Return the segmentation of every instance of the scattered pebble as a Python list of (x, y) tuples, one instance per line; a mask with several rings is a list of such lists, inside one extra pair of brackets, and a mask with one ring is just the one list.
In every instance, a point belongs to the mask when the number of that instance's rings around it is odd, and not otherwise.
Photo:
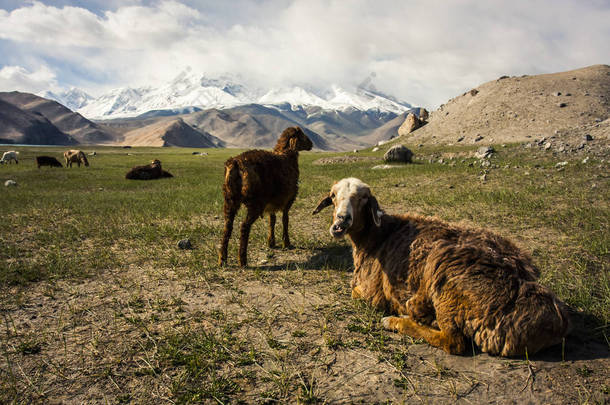
[(4, 184), (7, 187), (13, 187), (17, 186), (17, 182), (11, 179), (7, 180), (6, 180)]
[(178, 246), (180, 249), (187, 250), (193, 249), (193, 247), (190, 241), (191, 240), (187, 238), (182, 240), (181, 239), (178, 243)]

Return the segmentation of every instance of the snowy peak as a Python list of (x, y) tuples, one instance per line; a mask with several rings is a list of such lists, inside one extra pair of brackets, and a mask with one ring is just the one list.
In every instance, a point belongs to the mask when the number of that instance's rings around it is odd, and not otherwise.
[(360, 88), (352, 92), (335, 85), (323, 90), (297, 86), (264, 90), (248, 87), (240, 83), (240, 78), (228, 76), (212, 78), (186, 69), (168, 82), (158, 87), (122, 88), (113, 90), (95, 99), (83, 92), (73, 89), (59, 95), (47, 94), (46, 96), (54, 99), (87, 117), (101, 119), (133, 117), (153, 111), (185, 111), (192, 109), (228, 108), (250, 104), (258, 104), (285, 109), (287, 104), (294, 110), (305, 107), (317, 107), (327, 110), (336, 110), (345, 111), (353, 109), (364, 111), (374, 110), (399, 114), (411, 109), (411, 105), (374, 91)]
[(75, 87), (71, 87), (71, 88), (58, 94), (50, 91), (43, 92), (40, 96), (45, 98), (54, 100), (74, 111), (75, 111), (87, 105), (91, 101), (95, 99), (95, 98), (83, 91)]

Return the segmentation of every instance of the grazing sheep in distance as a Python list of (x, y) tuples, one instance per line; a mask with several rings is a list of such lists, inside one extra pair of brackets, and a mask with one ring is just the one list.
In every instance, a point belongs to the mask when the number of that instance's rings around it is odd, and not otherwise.
[(16, 164), (18, 164), (18, 161), (17, 156), (20, 152), (12, 150), (14, 151), (10, 151), (4, 152), (2, 158), (0, 159), (0, 163), (2, 164), (6, 163), (10, 164), (11, 160), (15, 160)]
[(224, 233), (219, 254), (219, 265), (225, 265), (227, 261), (227, 252), (229, 240), (232, 232), (234, 219), (241, 205), (245, 205), (247, 209), (247, 214), (241, 226), (239, 253), (239, 264), (243, 267), (247, 266), (247, 251), (250, 229), (255, 220), (267, 213), (269, 214), (269, 226), (268, 247), (275, 248), (275, 238), (274, 231), (276, 219), (276, 212), (282, 211), (283, 234), (283, 244), (285, 249), (291, 247), (288, 231), (289, 218), (288, 213), (297, 195), (299, 174), (298, 161), (298, 152), (304, 150), (311, 150), (313, 145), (311, 141), (299, 127), (289, 127), (283, 131), (273, 151), (257, 150), (246, 151), (240, 155), (228, 159), (225, 164), (223, 191), (224, 197), (224, 212), (225, 222)]
[(521, 251), (511, 242), (488, 231), (466, 228), (446, 223), (438, 219), (407, 214), (398, 216), (384, 214), (367, 185), (355, 178), (348, 178), (335, 183), (328, 197), (324, 198), (315, 210), (314, 215), (328, 205), (334, 205), (333, 222), (330, 232), (336, 239), (347, 235), (353, 247), (354, 272), (352, 282), (352, 297), (364, 299), (379, 308), (400, 316), (391, 316), (383, 319), (383, 327), (423, 340), (452, 354), (462, 354), (468, 349), (467, 341), (471, 340), (483, 351), (492, 355), (513, 356), (530, 355), (544, 348), (561, 342), (569, 331), (570, 323), (567, 308), (548, 288), (537, 283), (539, 272), (528, 255)]
[(88, 167), (89, 163), (85, 154), (80, 150), (69, 150), (64, 152), (64, 156), (66, 163), (66, 167), (72, 167), (72, 163), (77, 163), (80, 168), (81, 163)]
[(154, 159), (151, 164), (142, 166), (135, 166), (127, 173), (125, 177), (126, 179), (143, 180), (149, 180), (156, 179), (164, 177), (173, 177), (173, 175), (163, 170), (162, 169), (160, 160)]
[(56, 158), (48, 156), (36, 156), (36, 161), (38, 169), (40, 169), (42, 165), (43, 166), (58, 167), (63, 167), (62, 165)]

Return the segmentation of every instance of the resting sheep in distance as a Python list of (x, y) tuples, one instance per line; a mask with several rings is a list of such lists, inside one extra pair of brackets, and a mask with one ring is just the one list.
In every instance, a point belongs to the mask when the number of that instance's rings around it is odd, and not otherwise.
[(360, 298), (385, 311), (398, 315), (383, 318), (383, 327), (423, 340), (452, 354), (463, 354), (468, 348), (467, 340), (471, 340), (483, 351), (492, 355), (511, 356), (530, 355), (546, 347), (559, 343), (569, 330), (570, 323), (566, 305), (547, 288), (536, 282), (539, 272), (528, 255), (521, 251), (511, 242), (486, 230), (470, 229), (446, 223), (438, 219), (407, 214), (394, 216), (383, 213), (367, 185), (355, 178), (346, 178), (334, 184), (328, 197), (324, 198), (312, 213), (316, 214), (326, 206), (334, 205), (333, 221), (330, 232), (333, 237), (340, 238), (347, 235), (353, 247), (354, 272), (351, 285), (353, 298)]
[(43, 166), (56, 167), (63, 167), (61, 163), (54, 157), (46, 156), (36, 156), (36, 161), (38, 169), (40, 169), (42, 165)]
[(64, 156), (66, 163), (66, 167), (72, 167), (72, 163), (77, 163), (80, 168), (81, 163), (88, 167), (89, 163), (85, 154), (80, 150), (69, 150), (64, 152)]
[(126, 179), (145, 180), (157, 179), (164, 177), (173, 177), (173, 175), (163, 170), (162, 171), (161, 162), (155, 158), (150, 165), (137, 166), (133, 167), (125, 176)]
[(12, 160), (15, 160), (16, 164), (18, 164), (17, 154), (18, 156), (19, 152), (17, 151), (6, 151), (8, 152), (4, 152), (2, 158), (0, 159), (0, 163), (2, 164), (6, 163), (10, 164)]
[(267, 213), (269, 214), (269, 226), (268, 247), (275, 248), (275, 239), (274, 230), (276, 219), (276, 212), (282, 211), (283, 234), (283, 244), (285, 248), (291, 247), (288, 231), (289, 218), (288, 213), (297, 195), (299, 174), (298, 161), (298, 152), (304, 150), (311, 150), (313, 145), (311, 141), (299, 127), (289, 127), (283, 131), (273, 151), (257, 150), (247, 151), (238, 156), (229, 158), (225, 164), (223, 191), (224, 197), (224, 212), (225, 222), (224, 233), (219, 254), (219, 265), (225, 265), (227, 261), (227, 252), (229, 240), (232, 232), (234, 219), (241, 205), (245, 205), (247, 209), (246, 217), (241, 226), (239, 253), (239, 265), (243, 267), (247, 266), (247, 251), (250, 229), (255, 220)]

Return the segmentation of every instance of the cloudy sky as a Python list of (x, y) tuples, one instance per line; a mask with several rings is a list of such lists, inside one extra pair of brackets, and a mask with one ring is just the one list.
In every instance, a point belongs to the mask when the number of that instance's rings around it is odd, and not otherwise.
[(372, 84), (378, 89), (410, 103), (433, 108), (470, 88), (503, 75), (533, 74), (563, 71), (610, 61), (610, 0), (531, 0), (527, 1), (473, 0), (373, 0), (249, 0), (218, 1), (214, 0), (126, 0), (42, 1), (0, 0), (0, 91), (16, 90), (38, 92), (76, 86), (96, 95), (115, 87), (153, 85), (169, 80), (187, 67), (213, 77), (225, 74), (238, 75), (244, 83), (260, 87), (302, 85), (322, 88), (333, 83), (352, 88), (373, 75)]

